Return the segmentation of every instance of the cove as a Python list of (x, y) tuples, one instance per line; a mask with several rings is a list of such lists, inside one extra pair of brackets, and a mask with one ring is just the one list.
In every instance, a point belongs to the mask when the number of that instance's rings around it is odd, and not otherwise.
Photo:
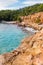
[(23, 39), (28, 36), (30, 36), (34, 33), (31, 32), (28, 32), (28, 33), (24, 31), (23, 32), (23, 28), (22, 30), (19, 26), (11, 24), (0, 24), (0, 54), (3, 54), (7, 52), (11, 52), (11, 51), (16, 49), (20, 44), (22, 40)]

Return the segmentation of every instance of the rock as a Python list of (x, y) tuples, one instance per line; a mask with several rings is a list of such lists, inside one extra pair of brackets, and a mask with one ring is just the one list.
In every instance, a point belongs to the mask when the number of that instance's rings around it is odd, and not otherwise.
[(26, 27), (25, 22), (20, 22), (22, 23), (18, 23), (19, 26)]
[(36, 21), (39, 17), (40, 21), (41, 22), (38, 22), (43, 24), (43, 12), (37, 12), (39, 13), (35, 13), (27, 16), (23, 16), (20, 18), (24, 21), (26, 22), (24, 23), (28, 23), (31, 22), (36, 23)]
[(3, 65), (5, 62), (4, 56), (2, 55), (0, 55), (0, 65)]
[[(21, 17), (22, 21), (25, 25), (26, 26), (31, 27), (37, 30), (41, 30), (43, 27), (42, 27), (38, 24), (43, 24), (43, 12), (39, 12), (31, 15), (25, 16), (23, 16)], [(22, 23), (21, 24), (22, 26)]]

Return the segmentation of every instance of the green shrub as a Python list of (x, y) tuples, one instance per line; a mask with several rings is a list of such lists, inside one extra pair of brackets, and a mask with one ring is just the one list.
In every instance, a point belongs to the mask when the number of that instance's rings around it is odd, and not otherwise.
[(22, 22), (22, 19), (19, 17), (16, 19), (20, 22)]
[(36, 23), (40, 24), (41, 21), (40, 18), (37, 18)]

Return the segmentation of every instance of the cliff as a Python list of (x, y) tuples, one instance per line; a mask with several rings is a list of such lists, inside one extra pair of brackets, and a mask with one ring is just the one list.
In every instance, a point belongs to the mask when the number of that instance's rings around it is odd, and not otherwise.
[(32, 36), (29, 38), (25, 38), (22, 42), (19, 48), (10, 53), (5, 53), (7, 54), (0, 55), (0, 65), (43, 65), (43, 28), (42, 30), (36, 33)]
[(43, 22), (43, 12), (37, 12), (39, 13), (35, 13), (27, 16), (22, 16), (21, 19), (26, 23), (32, 22), (35, 23), (42, 24)]
[(25, 26), (31, 27), (37, 30), (41, 30), (43, 27), (39, 26), (43, 24), (43, 12), (37, 12), (39, 13), (35, 13), (27, 16), (23, 16), (21, 17), (22, 21), (20, 24), (20, 25)]

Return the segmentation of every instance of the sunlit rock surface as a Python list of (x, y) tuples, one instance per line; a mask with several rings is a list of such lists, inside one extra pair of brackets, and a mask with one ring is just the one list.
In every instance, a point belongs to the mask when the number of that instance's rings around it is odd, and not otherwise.
[(43, 28), (42, 30), (36, 33), (32, 36), (29, 38), (25, 38), (22, 42), (19, 48), (18, 49), (13, 51), (14, 52), (3, 54), (5, 55), (0, 55), (0, 65), (43, 65)]
[[(37, 12), (39, 13), (35, 13), (27, 16), (23, 16), (21, 17), (22, 21), (20, 24), (20, 25), (25, 26), (31, 27), (37, 30), (41, 30), (43, 27), (43, 12)], [(41, 25), (41, 26), (40, 27), (40, 25)]]

